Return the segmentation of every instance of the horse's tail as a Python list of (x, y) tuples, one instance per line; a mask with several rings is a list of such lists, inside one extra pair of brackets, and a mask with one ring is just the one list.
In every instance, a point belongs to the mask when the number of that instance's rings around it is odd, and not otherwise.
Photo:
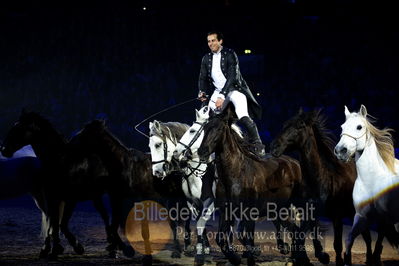
[(394, 225), (392, 224), (388, 224), (390, 225), (386, 225), (384, 231), (385, 236), (390, 244), (394, 249), (398, 249), (399, 245), (399, 232), (397, 232)]

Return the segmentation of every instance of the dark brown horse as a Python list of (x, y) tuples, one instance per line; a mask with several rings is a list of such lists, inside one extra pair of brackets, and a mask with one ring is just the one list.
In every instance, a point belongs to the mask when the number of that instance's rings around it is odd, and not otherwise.
[[(54, 258), (63, 252), (63, 248), (60, 244), (59, 233), (60, 229), (78, 254), (82, 254), (84, 251), (82, 246), (68, 229), (68, 222), (78, 201), (91, 200), (103, 219), (106, 227), (107, 239), (109, 243), (108, 249), (110, 256), (115, 256), (117, 248), (123, 249), (126, 255), (133, 255), (131, 247), (123, 243), (117, 232), (113, 232), (109, 220), (108, 214), (102, 201), (102, 196), (110, 188), (110, 184), (114, 183), (115, 178), (111, 178), (108, 171), (98, 156), (92, 153), (87, 153), (81, 150), (78, 146), (67, 141), (62, 135), (58, 133), (47, 119), (36, 113), (23, 111), (18, 121), (10, 130), (3, 144), (2, 154), (7, 157), (11, 157), (15, 151), (26, 145), (30, 144), (41, 162), (41, 173), (43, 177), (37, 184), (43, 190), (46, 209), (47, 219), (42, 219), (42, 228), (46, 237), (40, 256), (45, 258), (50, 252), (50, 257)], [(59, 218), (62, 213), (62, 219)]]
[[(342, 244), (343, 218), (353, 218), (355, 212), (352, 199), (352, 192), (356, 176), (356, 171), (354, 163), (346, 164), (339, 161), (334, 155), (333, 149), (335, 145), (333, 139), (333, 135), (326, 129), (326, 119), (322, 114), (320, 110), (316, 110), (309, 112), (305, 112), (301, 110), (284, 124), (282, 132), (271, 142), (271, 152), (273, 156), (280, 157), (285, 152), (299, 151), (300, 156), (300, 160), (306, 191), (306, 196), (317, 200), (320, 204), (319, 211), (324, 210), (320, 215), (326, 216), (332, 220), (334, 229), (334, 247), (336, 254), (336, 265), (343, 265), (342, 251), (343, 247)], [(370, 261), (371, 257), (371, 242), (370, 233), (366, 232), (363, 236), (367, 246), (367, 260)]]
[[(239, 236), (239, 240), (245, 246), (249, 265), (254, 265), (254, 238), (255, 220), (247, 213), (253, 210), (259, 211), (259, 217), (267, 217), (272, 221), (274, 217), (279, 220), (277, 224), (282, 224), (279, 216), (271, 217), (270, 206), (276, 206), (277, 210), (288, 205), (302, 181), (301, 169), (298, 161), (288, 156), (283, 156), (279, 158), (260, 159), (249, 152), (248, 145), (231, 128), (234, 112), (230, 104), (222, 113), (211, 118), (204, 128), (204, 137), (198, 152), (201, 159), (205, 161), (214, 151), (216, 158), (216, 165), (219, 178), (216, 195), (216, 200), (220, 210), (218, 244), (231, 263), (240, 264), (240, 259), (234, 250), (230, 236), (230, 228), (234, 219), (239, 218), (243, 232)], [(293, 238), (292, 255), (298, 265), (306, 265), (311, 264), (304, 250), (300, 250), (299, 246), (303, 245), (304, 240)]]
[[(162, 180), (152, 175), (152, 168), (151, 155), (147, 154), (135, 149), (129, 149), (110, 132), (103, 121), (98, 120), (94, 120), (87, 124), (71, 142), (80, 147), (80, 149), (88, 153), (96, 154), (101, 160), (108, 171), (110, 176), (118, 176), (122, 178), (114, 179), (112, 183), (108, 184), (108, 190), (111, 200), (118, 199), (113, 206), (113, 210), (122, 207), (119, 203), (124, 199), (129, 199), (133, 205), (136, 201), (150, 200), (157, 201), (170, 210), (172, 208), (179, 210), (188, 210), (186, 203), (186, 199), (181, 187), (181, 176), (173, 173), (167, 176)], [(174, 238), (172, 256), (176, 258), (181, 257), (181, 250), (176, 230), (179, 223), (185, 227), (184, 243), (186, 248), (191, 244), (190, 233), (190, 219), (179, 219), (180, 215), (176, 218), (172, 217), (169, 221)], [(117, 230), (117, 225), (123, 225), (123, 219), (114, 224), (113, 230)], [(150, 232), (148, 231), (143, 237), (147, 244)], [(148, 253), (146, 250), (146, 255), (152, 254), (148, 245)], [(150, 256), (146, 256), (145, 259), (150, 259)], [(116, 211), (121, 214), (121, 209)], [(147, 260), (146, 263), (152, 262)]]

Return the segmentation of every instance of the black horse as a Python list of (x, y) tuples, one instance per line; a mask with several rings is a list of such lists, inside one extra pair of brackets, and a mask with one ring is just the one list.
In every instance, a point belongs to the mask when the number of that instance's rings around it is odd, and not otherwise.
[[(81, 255), (84, 251), (83, 246), (77, 241), (75, 237), (68, 229), (68, 222), (78, 201), (87, 200), (93, 200), (94, 205), (101, 215), (106, 226), (107, 239), (109, 243), (108, 249), (111, 257), (115, 257), (117, 248), (124, 250), (125, 254), (129, 256), (134, 255), (131, 247), (124, 244), (116, 231), (112, 232), (107, 212), (102, 201), (103, 195), (118, 176), (111, 178), (104, 164), (96, 154), (83, 152), (77, 145), (69, 143), (56, 131), (48, 120), (36, 113), (23, 111), (18, 121), (10, 130), (3, 144), (2, 154), (7, 157), (11, 157), (15, 151), (26, 145), (30, 144), (41, 162), (41, 172), (42, 178), (38, 184), (43, 190), (47, 216), (42, 221), (42, 228), (46, 237), (44, 246), (40, 253), (40, 257), (46, 257), (50, 254), (50, 258), (55, 258), (64, 251), (60, 243), (59, 228), (77, 253)], [(62, 219), (59, 218), (62, 213)]]
[[(176, 176), (172, 173), (162, 180), (152, 175), (152, 163), (150, 154), (146, 154), (138, 150), (125, 147), (107, 128), (104, 121), (98, 120), (93, 120), (84, 127), (82, 131), (75, 137), (71, 141), (87, 152), (94, 153), (103, 161), (106, 168), (109, 172), (110, 176), (120, 176), (121, 178), (115, 180), (109, 185), (111, 189), (108, 191), (110, 198), (119, 202), (124, 199), (129, 198), (131, 205), (138, 201), (149, 200), (154, 200), (160, 203), (168, 209), (174, 208), (178, 210), (188, 209), (186, 203), (185, 196), (181, 188), (181, 176)], [(185, 231), (185, 247), (189, 246), (191, 242), (190, 219), (177, 219), (181, 216), (177, 215), (169, 220), (173, 235), (174, 242), (172, 256), (177, 258), (181, 256), (181, 250), (176, 231), (178, 224), (183, 224)], [(113, 210), (119, 208), (118, 213), (121, 213), (121, 205), (113, 205)], [(144, 239), (148, 243), (149, 234), (143, 235)], [(121, 220), (113, 225), (123, 224), (123, 220)], [(149, 256), (144, 259), (150, 260)]]
[[(238, 214), (241, 221), (239, 239), (245, 248), (248, 265), (255, 265), (254, 250), (254, 238), (255, 220), (249, 216), (248, 210), (258, 210), (259, 217), (270, 215), (269, 203), (278, 208), (287, 206), (295, 193), (296, 188), (301, 185), (302, 177), (299, 162), (292, 158), (287, 156), (279, 158), (260, 159), (252, 154), (248, 148), (248, 144), (230, 128), (234, 118), (233, 107), (230, 103), (221, 114), (212, 117), (204, 127), (204, 137), (198, 152), (200, 159), (206, 161), (214, 151), (219, 181), (216, 193), (217, 204), (220, 208), (219, 229), (217, 241), (223, 252), (232, 264), (240, 264), (240, 259), (234, 250), (230, 236), (230, 229), (233, 224), (235, 209), (243, 210)], [(305, 239), (298, 239), (294, 237), (292, 245), (292, 255), (298, 265), (311, 265), (306, 252), (302, 249)], [(293, 232), (293, 236), (297, 235), (295, 226), (290, 227)], [(282, 224), (281, 220), (276, 224)], [(280, 217), (276, 215), (275, 220)], [(269, 217), (272, 221), (274, 217)]]
[[(352, 219), (355, 213), (352, 198), (352, 192), (356, 176), (356, 171), (354, 163), (346, 164), (338, 160), (335, 156), (333, 150), (335, 145), (333, 139), (333, 135), (326, 127), (326, 117), (318, 110), (307, 112), (306, 113), (301, 108), (297, 114), (284, 123), (282, 131), (271, 143), (271, 152), (273, 156), (279, 157), (285, 152), (299, 151), (300, 155), (300, 161), (304, 179), (307, 197), (315, 199), (319, 202), (319, 211), (324, 210), (324, 213), (318, 214), (326, 216), (332, 220), (334, 229), (334, 247), (336, 255), (336, 265), (343, 265), (342, 250), (343, 249), (342, 242), (343, 218), (347, 217)], [(371, 262), (372, 253), (370, 232), (362, 234), (367, 246), (367, 261)], [(379, 257), (382, 250), (377, 245), (374, 256)], [(380, 238), (378, 242), (383, 242)]]

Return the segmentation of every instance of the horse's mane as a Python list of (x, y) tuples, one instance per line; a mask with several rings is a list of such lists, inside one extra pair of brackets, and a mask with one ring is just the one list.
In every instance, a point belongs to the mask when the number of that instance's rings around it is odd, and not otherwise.
[(379, 129), (372, 124), (376, 120), (372, 117), (368, 115), (365, 120), (366, 126), (370, 132), (373, 137), (380, 155), (390, 171), (396, 175), (395, 168), (395, 154), (392, 136), (391, 132), (394, 130), (390, 128)]
[(228, 124), (229, 130), (234, 140), (239, 148), (239, 149), (244, 155), (253, 159), (254, 160), (259, 161), (263, 161), (257, 156), (256, 156), (250, 151), (251, 145), (246, 137), (244, 137), (242, 132), (239, 127), (235, 124)]
[[(183, 123), (175, 122), (159, 122), (161, 133), (164, 136), (166, 136), (172, 140), (177, 139), (177, 140), (180, 139), (189, 128), (189, 125)], [(152, 129), (150, 133), (155, 134), (155, 133)]]
[[(337, 173), (337, 176), (344, 176), (344, 168), (340, 162), (336, 158), (333, 151), (336, 144), (335, 137), (331, 131), (327, 127), (327, 117), (323, 114), (321, 109), (320, 109), (304, 113), (304, 119), (305, 123), (312, 127), (314, 133), (320, 156), (324, 158), (326, 165), (330, 171)], [(337, 181), (336, 179), (332, 181)]]
[(32, 121), (37, 124), (41, 126), (42, 128), (54, 133), (56, 135), (64, 142), (66, 142), (66, 138), (60, 133), (55, 129), (50, 121), (40, 114), (36, 112), (26, 112), (24, 111), (21, 115), (19, 119), (20, 122), (28, 121)]
[(94, 120), (85, 125), (83, 130), (94, 130), (98, 132), (103, 132), (108, 135), (109, 138), (114, 144), (119, 146), (126, 150), (129, 150), (114, 134), (110, 132), (110, 131), (103, 120), (95, 119), (97, 120)]

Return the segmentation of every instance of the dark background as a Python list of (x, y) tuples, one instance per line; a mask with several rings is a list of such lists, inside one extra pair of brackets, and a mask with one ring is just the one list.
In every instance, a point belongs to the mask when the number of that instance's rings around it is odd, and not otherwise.
[[(263, 108), (263, 119), (257, 122), (263, 140), (267, 143), (279, 132), (284, 121), (293, 116), (301, 106), (306, 110), (322, 108), (328, 117), (329, 127), (338, 137), (344, 118), (344, 105), (357, 112), (361, 104), (365, 104), (370, 114), (378, 118), (377, 125), (398, 130), (397, 107), (398, 42), (399, 36), (394, 15), (389, 15), (391, 7), (382, 2), (378, 4), (356, 1), (302, 1), (290, 0), (262, 1), (145, 1), (84, 1), (75, 5), (65, 1), (51, 4), (39, 1), (17, 3), (12, 7), (3, 7), (0, 12), (0, 140), (4, 138), (24, 107), (41, 113), (51, 121), (56, 129), (68, 138), (83, 127), (86, 122), (96, 118), (106, 118), (111, 131), (127, 146), (147, 151), (148, 140), (133, 129), (136, 124), (154, 113), (197, 96), (197, 84), (201, 58), (208, 50), (206, 36), (208, 31), (216, 29), (225, 33), (225, 47), (233, 48), (239, 56), (242, 73)], [(194, 108), (199, 108), (200, 102), (193, 102), (157, 116), (158, 120), (191, 123), (195, 118)], [(148, 123), (144, 123), (141, 129), (147, 133)], [(244, 54), (245, 48), (253, 52), (249, 55)], [(395, 141), (399, 137), (394, 133)]]

